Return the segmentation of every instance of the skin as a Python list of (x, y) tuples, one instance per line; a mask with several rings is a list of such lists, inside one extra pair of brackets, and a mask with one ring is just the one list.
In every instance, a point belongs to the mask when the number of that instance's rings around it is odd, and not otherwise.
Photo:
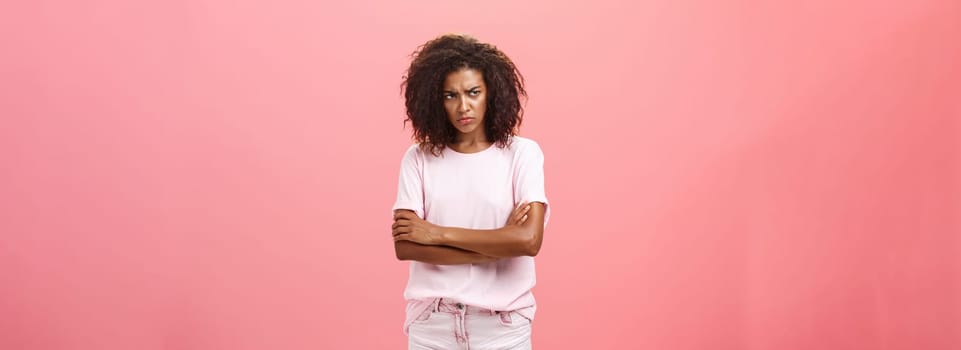
[[(412, 260), (441, 265), (491, 262), (501, 258), (521, 256), (536, 256), (542, 244), (545, 209), (544, 203), (535, 202), (521, 204), (513, 210), (507, 223), (502, 228), (490, 230), (479, 230), (435, 225), (419, 217), (410, 210), (395, 210), (392, 228), (396, 255), (399, 260)], [(482, 151), (491, 146), (483, 126), (487, 103), (487, 91), (482, 72), (468, 67), (449, 73), (444, 82), (444, 106), (449, 121), (458, 132), (456, 141), (448, 146), (453, 150), (462, 153), (473, 153)]]
[[(464, 68), (448, 74), (444, 82), (443, 95), (444, 107), (450, 122), (458, 132), (456, 141), (449, 146), (455, 151), (462, 153), (472, 153), (479, 152), (489, 147), (491, 143), (487, 138), (485, 130), (483, 126), (487, 103), (487, 89), (482, 73), (476, 69)], [(460, 120), (467, 120), (468, 124), (462, 124)]]

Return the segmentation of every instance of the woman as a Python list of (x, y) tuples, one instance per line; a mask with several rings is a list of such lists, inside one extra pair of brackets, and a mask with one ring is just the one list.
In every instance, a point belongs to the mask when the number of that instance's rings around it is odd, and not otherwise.
[(509, 58), (495, 47), (465, 35), (443, 35), (426, 43), (415, 52), (403, 84), (406, 99), (407, 119), (413, 127), (413, 137), (418, 143), (409, 147), (402, 160), (392, 231), (398, 259), (411, 261), (408, 284), (404, 294), (408, 302), (405, 329), (411, 349), (530, 349), (531, 325), (535, 310), (535, 301), (530, 289), (535, 285), (534, 257), (539, 251), (549, 212), (544, 188), (543, 155), (536, 142), (516, 135), (522, 117), (521, 96), (526, 97), (522, 76)]

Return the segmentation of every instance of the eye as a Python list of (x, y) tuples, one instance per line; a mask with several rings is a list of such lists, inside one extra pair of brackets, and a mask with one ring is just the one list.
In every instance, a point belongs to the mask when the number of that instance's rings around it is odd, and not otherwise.
[(472, 96), (477, 96), (482, 92), (479, 90), (473, 90), (468, 93)]
[(443, 97), (445, 100), (449, 100), (453, 98), (454, 96), (454, 95), (449, 93), (445, 93), (443, 96)]

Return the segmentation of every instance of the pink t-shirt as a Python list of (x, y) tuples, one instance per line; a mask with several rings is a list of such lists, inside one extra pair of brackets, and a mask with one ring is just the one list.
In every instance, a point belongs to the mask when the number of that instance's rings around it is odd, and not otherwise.
[[(423, 151), (415, 144), (408, 149), (402, 160), (397, 197), (393, 209), (408, 209), (435, 225), (477, 229), (495, 229), (504, 227), (515, 205), (525, 202), (542, 202), (546, 205), (545, 226), (550, 212), (544, 188), (543, 154), (538, 144), (532, 140), (515, 135), (509, 147), (499, 148), (495, 145), (476, 153), (459, 153), (446, 147), (439, 158)], [(465, 304), (500, 311), (514, 310), (533, 320), (536, 303), (530, 289), (535, 285), (534, 258), (529, 256), (500, 259), (494, 262), (457, 265), (440, 265), (411, 261), (408, 283), (404, 295), (407, 300), (407, 317), (403, 328), (406, 333), (411, 322), (437, 298), (450, 298)]]

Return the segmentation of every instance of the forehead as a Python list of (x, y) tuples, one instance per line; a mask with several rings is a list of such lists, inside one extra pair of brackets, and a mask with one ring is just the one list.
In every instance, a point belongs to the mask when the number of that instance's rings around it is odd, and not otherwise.
[(459, 90), (467, 90), (479, 86), (484, 86), (484, 81), (482, 72), (472, 68), (461, 68), (463, 69), (455, 70), (447, 75), (444, 82), (444, 89), (452, 91)]

